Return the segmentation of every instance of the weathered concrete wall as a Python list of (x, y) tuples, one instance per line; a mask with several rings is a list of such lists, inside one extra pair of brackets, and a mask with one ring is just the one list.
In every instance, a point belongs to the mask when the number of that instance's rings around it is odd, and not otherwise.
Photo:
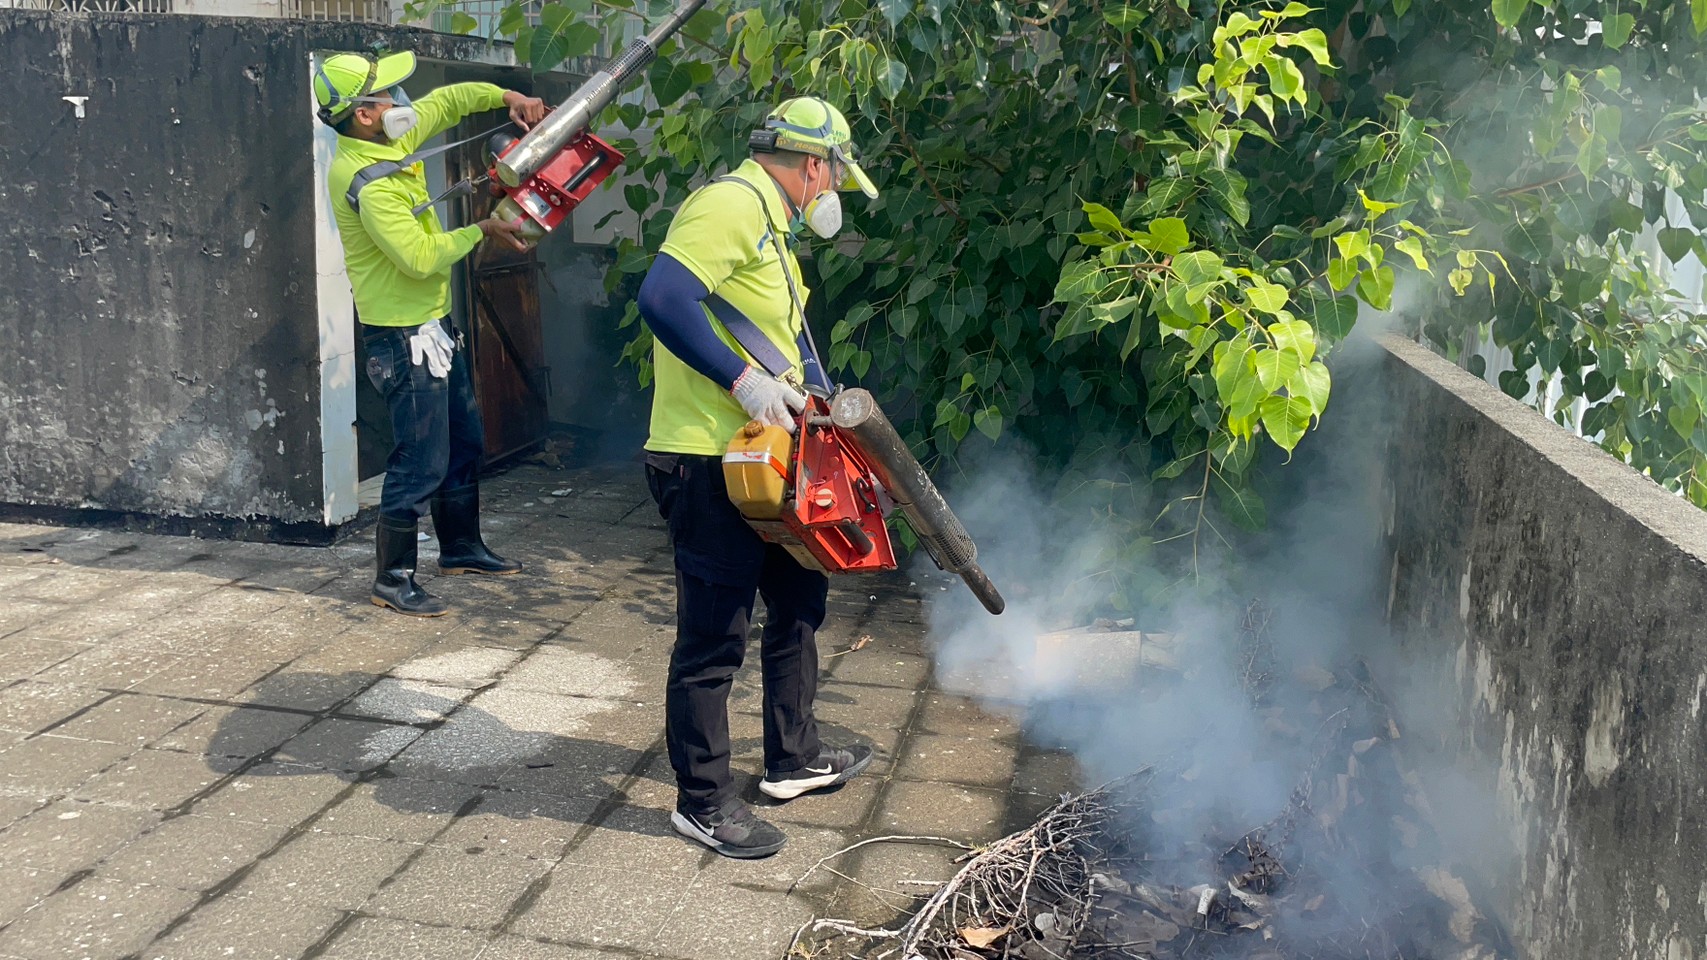
[(438, 59), (504, 63), (508, 50), (430, 33), (359, 25), (182, 16), (76, 15), (0, 11), (0, 63), (14, 65), (0, 111), (0, 236), (9, 255), (0, 258), (0, 503), (10, 515), (163, 518), (250, 535), (295, 537), (326, 528), (314, 214), (313, 121), (307, 98), (311, 51), (366, 48), (379, 39)]
[(1707, 516), (1598, 450), (1415, 344), (1390, 340), (1392, 409), (1389, 614), (1414, 662), (1445, 661), (1436, 705), (1456, 721), (1429, 745), (1447, 758), (1498, 831), (1484, 860), (1515, 865), (1508, 875), (1489, 878), (1488, 891), (1527, 957), (1691, 958), (1707, 955), (1707, 744), (1700, 717), (1707, 689)]
[[(302, 205), (309, 197), (310, 158), (298, 80), (303, 68), (269, 30), (184, 18), (115, 21), (12, 13), (0, 33), (0, 60), (22, 67), (0, 110), (8, 135), (0, 141), (0, 227), (12, 256), (0, 258), (0, 497), (20, 503), (153, 513), (308, 520), (318, 517), (320, 486), (312, 243)], [(81, 116), (65, 96), (87, 96)]]

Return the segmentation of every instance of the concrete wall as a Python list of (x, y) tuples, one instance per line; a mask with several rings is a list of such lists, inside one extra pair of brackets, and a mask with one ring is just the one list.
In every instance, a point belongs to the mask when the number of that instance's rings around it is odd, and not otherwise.
[(318, 520), (321, 493), (314, 271), (310, 203), (312, 170), (299, 82), (303, 71), (273, 30), (170, 17), (116, 20), (11, 12), (0, 22), (0, 61), (20, 66), (0, 109), (1, 229), (12, 255), (0, 259), (0, 497), (19, 504), (233, 518), (267, 516), (287, 523)]
[[(1707, 681), (1707, 516), (1595, 448), (1415, 344), (1389, 340), (1393, 428), (1389, 464), (1389, 614), (1416, 674), (1388, 678), (1411, 686), (1414, 709), (1451, 718), (1424, 744), (1461, 780), (1442, 799), (1493, 825), (1482, 859), (1497, 871), (1484, 879), (1514, 938), (1528, 957), (1634, 957), (1678, 960), (1707, 955), (1707, 744), (1701, 718)], [(1433, 689), (1425, 689), (1429, 663), (1444, 663)]]

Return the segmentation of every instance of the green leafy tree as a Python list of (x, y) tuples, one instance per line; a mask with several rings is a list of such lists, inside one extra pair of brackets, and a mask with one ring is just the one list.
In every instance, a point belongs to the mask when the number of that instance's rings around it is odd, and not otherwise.
[[(1470, 17), (1473, 6), (1417, 3), (1393, 24), (1393, 51), (1375, 77), (1388, 89), (1408, 91), (1411, 112), (1435, 118), (1470, 174), (1472, 189), (1435, 222), (1470, 231), (1468, 244), (1489, 251), (1463, 260), (1447, 277), (1450, 287), (1469, 295), (1456, 310), (1439, 309), (1440, 285), (1423, 289), (1417, 312), (1425, 336), (1450, 354), (1463, 345), (1466, 326), (1512, 352), (1515, 368), (1498, 377), (1505, 392), (1523, 398), (1537, 379), (1564, 398), (1553, 414), (1664, 485), (1707, 507), (1707, 367), (1702, 352), (1707, 339), (1699, 289), (1677, 295), (1656, 282), (1658, 264), (1642, 250), (1649, 234), (1668, 260), (1707, 256), (1699, 229), (1707, 220), (1707, 113), (1702, 108), (1707, 89), (1707, 1), (1592, 3), (1581, 0), (1497, 0), (1488, 17)], [(1471, 271), (1488, 264), (1492, 253), (1503, 253), (1497, 286), (1472, 288)], [(1580, 401), (1584, 414), (1576, 421), (1569, 401)], [(1477, 356), (1466, 363), (1477, 374), (1485, 373)]]
[[(1704, 252), (1699, 233), (1664, 218), (1668, 195), (1703, 224), (1707, 134), (1701, 110), (1707, 1), (1624, 0), (1617, 7), (1578, 0), (1331, 0), (1322, 5), (1164, 0), (1022, 3), (937, 0), (714, 0), (651, 69), (652, 107), (614, 107), (605, 122), (654, 132), (635, 153), (624, 195), (639, 227), (619, 244), (613, 292), (643, 273), (687, 191), (746, 157), (745, 136), (781, 98), (807, 92), (844, 106), (883, 192), (876, 202), (852, 201), (845, 236), (811, 246), (815, 316), (837, 375), (873, 386), (914, 447), (942, 472), (971, 444), (1020, 443), (1063, 473), (1063, 497), (1123, 531), (1105, 584), (1119, 598), (1129, 571), (1163, 562), (1189, 569), (1204, 547), (1265, 523), (1263, 480), (1330, 410), (1332, 349), (1368, 311), (1392, 311), (1450, 353), (1476, 333), (1510, 350), (1517, 368), (1501, 384), (1522, 397), (1536, 375), (1589, 406), (1580, 428), (1657, 479), (1707, 505), (1707, 378), (1700, 318), (1655, 285), (1637, 238), (1654, 227), (1668, 257)], [(580, 0), (507, 13), (501, 30), (540, 68), (592, 50), (593, 34), (617, 38), (670, 7), (666, 1)], [(650, 341), (630, 308), (636, 337), (626, 353), (646, 378)]]

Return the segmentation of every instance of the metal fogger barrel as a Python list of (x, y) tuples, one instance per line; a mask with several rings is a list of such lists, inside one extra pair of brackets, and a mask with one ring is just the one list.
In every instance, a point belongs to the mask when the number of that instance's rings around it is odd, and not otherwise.
[(520, 186), (554, 158), (579, 135), (586, 131), (598, 114), (619, 95), (624, 85), (655, 58), (659, 47), (682, 27), (704, 4), (705, 0), (688, 0), (646, 35), (633, 41), (622, 54), (608, 63), (501, 157), (494, 166), (499, 179), (507, 188)]
[(842, 390), (831, 400), (830, 409), (833, 424), (854, 437), (890, 497), (904, 513), (915, 534), (940, 569), (959, 575), (991, 614), (1001, 614), (1006, 602), (978, 565), (976, 545), (870, 393), (862, 388)]

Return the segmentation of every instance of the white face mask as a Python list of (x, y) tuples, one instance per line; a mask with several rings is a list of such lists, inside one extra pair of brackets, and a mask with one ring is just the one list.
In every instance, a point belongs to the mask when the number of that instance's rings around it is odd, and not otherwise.
[(828, 188), (814, 196), (803, 205), (800, 216), (805, 225), (821, 238), (826, 239), (832, 238), (841, 228), (843, 220), (843, 213), (839, 195), (835, 189), (835, 183), (833, 179)]
[(381, 119), (383, 129), (387, 137), (392, 140), (398, 140), (418, 124), (418, 116), (415, 109), (411, 106), (404, 105), (391, 107), (384, 112)]
[(384, 131), (387, 137), (392, 140), (398, 139), (415, 127), (418, 122), (418, 115), (406, 92), (400, 86), (389, 89), (392, 104), (383, 114), (381, 120)]
[[(381, 126), (386, 137), (391, 140), (399, 139), (415, 127), (418, 122), (418, 115), (406, 92), (400, 86), (389, 89), (390, 101), (381, 115)], [(353, 101), (371, 104), (385, 102), (373, 97), (364, 96), (349, 98)]]
[(842, 226), (843, 213), (839, 195), (836, 191), (832, 190), (820, 194), (809, 203), (804, 212), (804, 222), (819, 238), (828, 239), (834, 236)]

